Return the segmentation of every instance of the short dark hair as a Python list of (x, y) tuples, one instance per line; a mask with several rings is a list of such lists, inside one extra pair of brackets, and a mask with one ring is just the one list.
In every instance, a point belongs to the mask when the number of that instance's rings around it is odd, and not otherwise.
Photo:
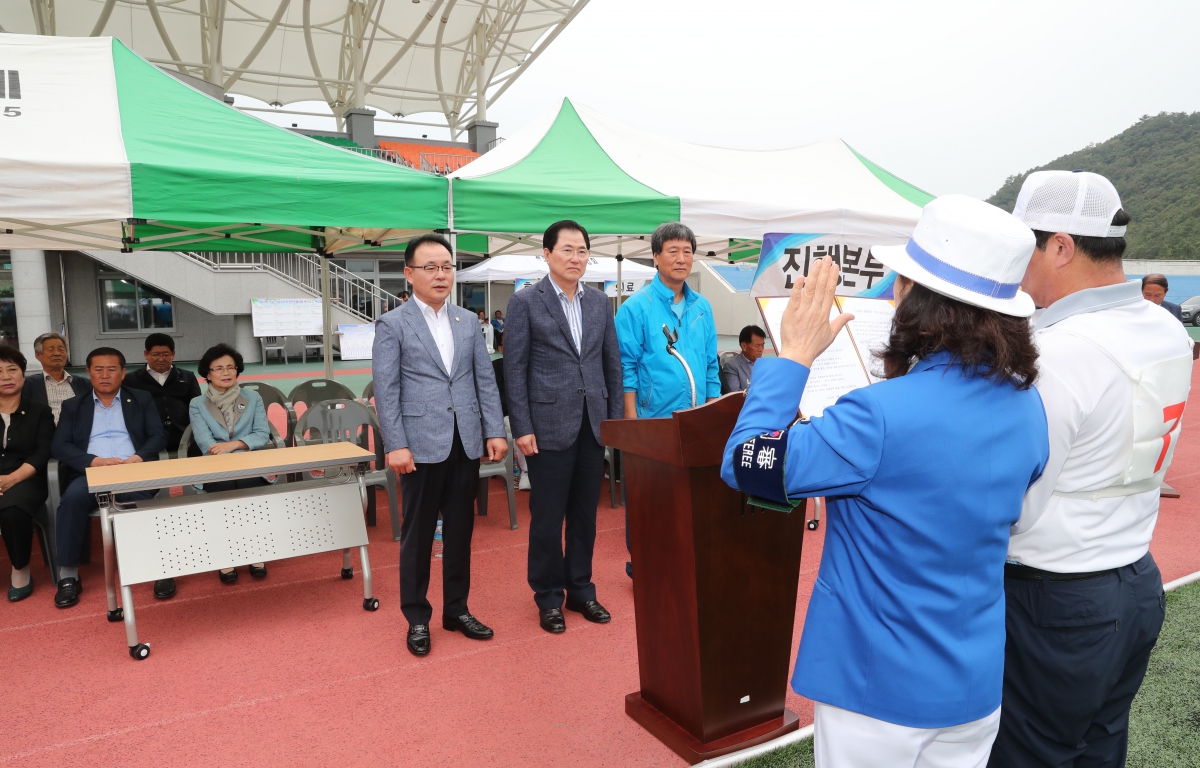
[(1145, 275), (1141, 281), (1141, 286), (1144, 291), (1147, 285), (1157, 285), (1162, 287), (1164, 291), (1168, 291), (1169, 289), (1168, 281), (1166, 276), (1160, 273), (1156, 273)]
[(225, 356), (230, 356), (235, 364), (236, 370), (239, 375), (244, 372), (244, 359), (241, 353), (229, 344), (221, 343), (207, 349), (201, 358), (197, 366), (199, 375), (207, 379), (211, 364), (218, 359)]
[(690, 242), (693, 252), (697, 250), (697, 243), (695, 235), (689, 227), (678, 222), (670, 222), (659, 225), (651, 235), (651, 248), (653, 256), (661, 253), (665, 242), (673, 240), (686, 240)]
[(558, 241), (559, 233), (563, 231), (578, 231), (584, 238), (586, 247), (590, 250), (590, 238), (585, 228), (574, 220), (561, 220), (550, 225), (545, 231), (542, 238), (542, 244), (545, 249), (553, 251), (556, 246)]
[(0, 361), (13, 363), (19, 366), (23, 375), (26, 371), (27, 367), (27, 359), (17, 348), (6, 344), (0, 344)]
[(953, 299), (914, 282), (896, 309), (887, 346), (874, 355), (884, 363), (885, 379), (897, 378), (908, 373), (913, 363), (942, 351), (950, 352), (967, 376), (981, 376), (999, 382), (1010, 382), (1020, 389), (1028, 389), (1036, 379), (1038, 354), (1028, 319), (985, 309)]
[(453, 249), (448, 239), (441, 235), (436, 233), (427, 233), (419, 236), (410, 241), (406, 246), (404, 254), (405, 266), (411, 266), (417, 249), (422, 245), (429, 244), (437, 244), (445, 248), (448, 253), (453, 257)]
[(86, 367), (90, 368), (95, 357), (104, 356), (113, 356), (118, 358), (119, 364), (122, 369), (126, 368), (126, 359), (124, 355), (120, 350), (110, 347), (99, 347), (91, 351), (86, 358)]
[(766, 334), (763, 329), (756, 325), (747, 325), (739, 332), (739, 344), (751, 343), (754, 336), (762, 337), (765, 341)]
[[(1105, 237), (1069, 235), (1073, 240), (1076, 248), (1094, 261), (1099, 263), (1120, 261), (1126, 249), (1126, 241), (1124, 237)], [(1034, 230), (1036, 241), (1036, 246), (1038, 250), (1044, 249), (1050, 237), (1056, 233), (1039, 230)], [(1118, 209), (1111, 222), (1112, 226), (1127, 226), (1132, 218), (1122, 209)]]
[(398, 298), (404, 299), (405, 298), (409, 298), (410, 294), (408, 290), (403, 290), (398, 294)]
[(151, 351), (154, 347), (161, 346), (165, 346), (173, 352), (175, 351), (175, 343), (172, 337), (164, 333), (156, 332), (147, 336), (145, 340), (144, 347), (146, 352)]

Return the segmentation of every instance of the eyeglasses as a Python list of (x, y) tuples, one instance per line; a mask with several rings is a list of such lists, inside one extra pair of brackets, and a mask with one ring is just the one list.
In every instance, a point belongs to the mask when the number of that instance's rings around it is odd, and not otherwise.
[(454, 274), (455, 266), (450, 264), (442, 265), (427, 264), (425, 265), (411, 267), (416, 270), (422, 270), (428, 275), (432, 276), (439, 272), (446, 274)]
[(210, 367), (210, 373), (219, 374), (229, 373), (236, 374), (237, 370), (236, 366), (230, 366), (226, 367), (225, 366), (221, 367)]
[(589, 256), (589, 250), (585, 248), (577, 250), (570, 248), (556, 248), (555, 251), (562, 254), (568, 258), (573, 258), (577, 256), (586, 260)]

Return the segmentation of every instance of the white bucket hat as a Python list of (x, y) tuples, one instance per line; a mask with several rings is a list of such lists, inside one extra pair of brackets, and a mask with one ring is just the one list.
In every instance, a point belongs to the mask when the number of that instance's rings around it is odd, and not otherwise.
[(932, 290), (962, 302), (1013, 316), (1028, 317), (1036, 310), (1032, 298), (1019, 287), (1035, 247), (1035, 237), (1032, 230), (1015, 217), (994, 206), (964, 195), (946, 195), (935, 199), (925, 206), (912, 236), (905, 246), (874, 247), (871, 252), (879, 261), (901, 275)]

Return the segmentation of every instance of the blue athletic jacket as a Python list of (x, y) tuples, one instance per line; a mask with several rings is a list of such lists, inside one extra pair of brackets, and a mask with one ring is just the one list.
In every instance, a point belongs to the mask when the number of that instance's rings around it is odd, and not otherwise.
[[(792, 683), (795, 692), (814, 700), (899, 725), (920, 728), (950, 727), (982, 718), (1000, 706), (1005, 642), (1003, 575), (1010, 526), (1018, 520), (1025, 491), (1041, 474), (1049, 453), (1045, 413), (1038, 392), (967, 375), (946, 352), (918, 362), (909, 374), (850, 392), (812, 421), (795, 425), (788, 434), (784, 475), (788, 496), (828, 498), (824, 553), (808, 610)], [(725, 451), (722, 477), (735, 488), (734, 450), (750, 437), (786, 427), (795, 417), (810, 369), (787, 359), (759, 359), (743, 410)]]
[(687, 361), (695, 380), (697, 405), (721, 395), (716, 333), (711, 304), (685, 284), (682, 319), (673, 312), (674, 294), (656, 275), (650, 283), (631, 296), (619, 309), (615, 321), (622, 361), (624, 392), (637, 392), (637, 416), (642, 417), (668, 417), (673, 411), (691, 407), (691, 393), (688, 378), (681, 363), (667, 352), (662, 326), (666, 325), (678, 333), (677, 350)]

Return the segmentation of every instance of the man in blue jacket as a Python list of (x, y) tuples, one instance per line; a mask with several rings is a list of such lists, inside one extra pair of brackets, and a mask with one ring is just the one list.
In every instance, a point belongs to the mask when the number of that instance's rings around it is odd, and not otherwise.
[[(649, 284), (634, 294), (619, 309), (615, 320), (623, 372), (625, 418), (670, 417), (672, 412), (701, 404), (721, 396), (716, 332), (711, 304), (685, 282), (692, 269), (697, 240), (689, 227), (677, 222), (661, 224), (651, 237), (652, 256), (658, 273)], [(669, 344), (686, 362), (686, 366), (670, 353), (667, 334), (674, 340)], [(632, 565), (627, 562), (627, 573), (632, 577)]]

